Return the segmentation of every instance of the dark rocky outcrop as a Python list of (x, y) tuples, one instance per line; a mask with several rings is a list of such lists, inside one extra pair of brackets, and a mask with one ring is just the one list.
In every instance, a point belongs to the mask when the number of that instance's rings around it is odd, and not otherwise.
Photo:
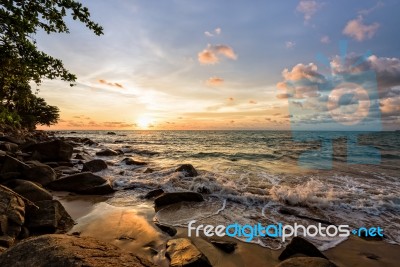
[(156, 190), (152, 190), (147, 193), (144, 197), (144, 198), (149, 199), (160, 196), (161, 195), (165, 192), (164, 191), (163, 189), (154, 189)]
[(26, 220), (26, 224), (25, 224), (30, 231), (36, 233), (64, 233), (73, 228), (74, 222), (70, 216), (66, 211), (62, 205), (58, 200), (45, 200), (43, 201), (34, 202), (39, 208), (39, 209), (27, 212)]
[(22, 172), (22, 177), (23, 179), (38, 183), (42, 185), (43, 186), (45, 186), (50, 183), (56, 179), (56, 172), (50, 167), (48, 165), (42, 164), (38, 162), (30, 162), (30, 168), (26, 169)]
[(204, 201), (204, 199), (202, 195), (198, 193), (188, 191), (190, 192), (180, 192), (166, 193), (162, 195), (161, 195), (154, 200), (155, 206), (157, 208), (168, 205), (184, 201), (195, 202), (199, 202)]
[(198, 176), (198, 173), (196, 169), (190, 164), (183, 164), (174, 171), (177, 172), (181, 172), (183, 173), (185, 177), (194, 177)]
[(21, 232), (21, 227), (25, 222), (25, 210), (26, 206), (23, 198), (8, 188), (0, 185), (0, 247), (7, 247), (11, 246), (14, 242), (16, 238)]
[(3, 173), (8, 173), (13, 172), (20, 173), (25, 170), (28, 169), (29, 169), (29, 165), (28, 165), (17, 159), (10, 156), (6, 155), (3, 162), (0, 173), (5, 174)]
[(116, 135), (116, 133), (114, 132), (107, 132), (107, 135)]
[(171, 226), (159, 223), (155, 223), (156, 226), (161, 230), (166, 233), (170, 236), (175, 236), (177, 232), (176, 228), (175, 228)]
[(19, 194), (29, 200), (33, 202), (41, 201), (46, 200), (52, 200), (52, 195), (45, 189), (37, 184), (30, 181), (17, 179), (12, 179), (14, 180), (9, 180), (4, 183), (4, 184), (15, 192)]
[(294, 237), (291, 241), (282, 252), (279, 257), (279, 260), (285, 260), (296, 254), (302, 254), (309, 257), (318, 257), (322, 258), (327, 259), (325, 255), (320, 252), (313, 244), (306, 240), (300, 237)]
[(99, 156), (116, 156), (120, 154), (118, 152), (111, 149), (106, 149), (96, 152), (96, 155)]
[(205, 267), (212, 266), (206, 256), (201, 252), (198, 249), (189, 239), (185, 238), (180, 238), (178, 239), (173, 239), (168, 241), (167, 244), (166, 255), (170, 260), (170, 267)]
[(138, 161), (131, 158), (126, 158), (121, 161), (127, 165), (147, 165), (147, 163), (145, 162)]
[(70, 267), (78, 267), (82, 266), (93, 267), (98, 267), (102, 266), (107, 267), (125, 266), (136, 267), (140, 267), (145, 266), (150, 267), (154, 265), (149, 262), (119, 248), (113, 245), (95, 239), (90, 237), (84, 237), (53, 234), (55, 235), (44, 235), (24, 240), (0, 255), (0, 266), (5, 267), (24, 267), (28, 266), (43, 267), (51, 266)]
[(101, 171), (105, 169), (107, 169), (108, 166), (107, 166), (106, 162), (100, 159), (96, 159), (87, 162), (83, 164), (82, 172), (88, 172), (86, 171), (93, 172), (97, 172)]
[(108, 180), (102, 177), (93, 174), (89, 172), (84, 172), (82, 173), (76, 174), (64, 177), (54, 181), (47, 186), (51, 189), (58, 191), (68, 191), (77, 193), (82, 194), (96, 195), (96, 194), (100, 195), (107, 194), (114, 192)]
[(286, 260), (275, 266), (278, 267), (335, 267), (337, 266), (328, 260), (323, 258), (313, 257), (295, 257)]
[(15, 152), (19, 149), (19, 146), (17, 144), (8, 142), (0, 141), (0, 150), (14, 153)]
[(236, 242), (226, 241), (214, 240), (209, 241), (216, 247), (223, 251), (227, 253), (231, 253), (235, 251), (237, 244)]
[(54, 140), (52, 141), (44, 142), (30, 145), (24, 148), (23, 151), (32, 153), (32, 158), (43, 162), (46, 161), (68, 161), (71, 159), (73, 151), (73, 146), (68, 143), (61, 140)]

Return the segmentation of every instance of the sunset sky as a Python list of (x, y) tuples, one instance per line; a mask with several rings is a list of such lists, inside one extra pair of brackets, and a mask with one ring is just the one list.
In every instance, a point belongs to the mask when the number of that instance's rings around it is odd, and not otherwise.
[[(381, 120), (384, 129), (400, 129), (400, 51), (399, 18), (400, 2), (395, 0), (337, 1), (250, 1), (200, 1), (170, 0), (166, 1), (84, 0), (84, 4), (89, 8), (93, 19), (104, 27), (104, 36), (96, 36), (79, 23), (69, 18), (70, 34), (51, 34), (39, 33), (36, 37), (39, 48), (52, 56), (62, 59), (66, 67), (78, 76), (77, 84), (73, 87), (61, 81), (45, 81), (40, 87), (39, 95), (45, 98), (49, 104), (58, 106), (61, 111), (61, 121), (50, 129), (225, 129), (290, 129), (293, 123), (303, 122), (305, 127), (319, 125), (328, 129), (335, 129), (329, 97), (338, 97), (329, 91), (320, 92), (316, 89), (337, 74), (358, 74), (371, 70), (377, 77), (377, 96), (369, 96), (369, 114), (364, 114), (362, 109), (365, 99), (342, 101), (342, 114), (353, 114), (356, 110), (357, 116), (368, 117), (359, 123), (360, 129), (367, 129), (365, 125), (372, 127)], [(340, 43), (343, 39), (348, 41), (346, 60), (341, 60)], [(293, 92), (293, 81), (306, 81), (299, 90)], [(358, 119), (353, 117), (342, 124), (358, 125)], [(317, 60), (317, 55), (326, 55), (325, 62)], [(368, 51), (363, 62), (356, 63)]]

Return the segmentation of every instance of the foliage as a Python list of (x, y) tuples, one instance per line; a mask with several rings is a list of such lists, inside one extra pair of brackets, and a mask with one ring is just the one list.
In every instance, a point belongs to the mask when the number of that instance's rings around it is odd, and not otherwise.
[[(43, 52), (38, 50), (34, 37), (38, 30), (42, 30), (48, 34), (53, 33), (70, 33), (65, 21), (68, 12), (74, 20), (78, 20), (97, 35), (102, 35), (103, 28), (91, 20), (89, 10), (80, 3), (72, 0), (0, 0), (0, 101), (2, 116), (0, 123), (10, 122), (7, 118), (17, 118), (13, 114), (17, 114), (21, 119), (21, 125), (31, 128), (33, 123), (48, 125), (56, 123), (59, 116), (57, 107), (48, 106), (44, 100), (35, 96), (31, 91), (30, 82), (41, 83), (43, 79), (54, 79), (59, 78), (70, 83), (71, 87), (76, 80), (76, 76), (65, 69), (61, 60), (52, 57)], [(39, 116), (35, 120), (31, 116)]]

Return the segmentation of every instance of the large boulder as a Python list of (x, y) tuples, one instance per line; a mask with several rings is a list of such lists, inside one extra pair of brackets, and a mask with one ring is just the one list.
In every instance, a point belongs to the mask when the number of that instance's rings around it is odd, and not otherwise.
[(180, 238), (176, 239), (168, 240), (167, 244), (166, 255), (170, 260), (170, 267), (202, 267), (212, 266), (206, 256), (201, 252), (198, 249), (189, 239), (185, 238)]
[(198, 176), (198, 173), (196, 169), (190, 164), (183, 164), (174, 171), (177, 172), (181, 172), (183, 173), (185, 177), (194, 177)]
[(193, 202), (199, 202), (204, 201), (204, 199), (202, 195), (198, 193), (189, 191), (187, 192), (178, 192), (166, 193), (159, 196), (154, 200), (155, 206), (157, 208), (168, 205), (184, 201)]
[(26, 169), (21, 173), (23, 174), (22, 178), (33, 182), (41, 184), (43, 186), (45, 186), (56, 179), (56, 172), (50, 167), (48, 165), (42, 164), (38, 162), (32, 162), (34, 163), (30, 164), (30, 168)]
[(21, 226), (25, 223), (25, 203), (22, 197), (8, 188), (0, 185), (0, 247), (9, 247), (14, 243), (15, 239), (19, 234), (21, 230)]
[(107, 267), (125, 266), (136, 267), (140, 267), (145, 266), (150, 267), (154, 265), (147, 261), (138, 257), (111, 244), (94, 239), (90, 237), (83, 237), (54, 234), (52, 235), (44, 235), (23, 240), (13, 247), (0, 255), (0, 266), (5, 267), (27, 267), (25, 266), (44, 267), (56, 266), (65, 267), (78, 267), (82, 266), (93, 267), (98, 267), (102, 266)]
[(100, 159), (96, 159), (87, 162), (83, 164), (82, 172), (88, 172), (86, 171), (93, 172), (97, 172), (101, 171), (105, 169), (107, 169), (108, 166), (107, 166), (106, 162)]
[(79, 193), (79, 194), (98, 195), (108, 194), (114, 192), (108, 180), (102, 177), (93, 174), (89, 172), (84, 172), (78, 174), (70, 175), (56, 180), (49, 184), (48, 187), (53, 190), (60, 191), (67, 191)]
[(6, 151), (9, 152), (16, 152), (19, 148), (17, 144), (8, 142), (0, 141), (0, 150)]
[(96, 155), (99, 156), (116, 156), (120, 154), (118, 152), (111, 149), (106, 149), (96, 152)]
[(66, 211), (62, 205), (58, 200), (45, 200), (43, 201), (39, 201), (34, 203), (40, 208), (37, 210), (29, 211), (26, 216), (26, 225), (31, 232), (38, 233), (64, 233), (71, 229), (74, 225), (74, 221)]
[(32, 152), (32, 157), (42, 162), (49, 161), (68, 161), (71, 159), (73, 151), (73, 147), (72, 145), (61, 140), (54, 140), (52, 141), (39, 143), (30, 145), (23, 149), (24, 151), (28, 152)]
[(309, 257), (318, 257), (326, 259), (326, 256), (319, 251), (313, 244), (303, 238), (299, 237), (294, 237), (291, 241), (282, 252), (279, 257), (279, 260), (285, 260), (291, 257), (296, 254), (302, 254)]
[(8, 180), (5, 184), (6, 186), (10, 188), (15, 192), (21, 195), (27, 199), (33, 202), (35, 202), (45, 200), (52, 200), (52, 195), (45, 189), (37, 184), (30, 181), (23, 180), (19, 179), (15, 179), (11, 180)]
[(7, 155), (4, 160), (0, 172), (1, 174), (13, 172), (16, 173), (20, 173), (27, 169), (29, 169), (29, 165), (28, 165), (17, 159)]
[(286, 260), (275, 266), (278, 267), (335, 267), (337, 266), (328, 260), (323, 258), (313, 257), (295, 257)]

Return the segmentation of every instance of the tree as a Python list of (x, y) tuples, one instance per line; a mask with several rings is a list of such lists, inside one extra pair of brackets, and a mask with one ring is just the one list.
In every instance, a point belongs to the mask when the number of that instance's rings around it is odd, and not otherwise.
[[(69, 30), (64, 20), (68, 11), (74, 20), (78, 20), (97, 35), (103, 34), (103, 28), (99, 25), (91, 20), (89, 10), (80, 3), (72, 0), (0, 0), (0, 104), (10, 112), (14, 112), (17, 106), (25, 106), (22, 103), (33, 101), (31, 89), (28, 83), (32, 81), (39, 85), (43, 79), (54, 79), (59, 78), (70, 83), (71, 87), (76, 80), (76, 76), (65, 69), (61, 60), (54, 58), (39, 50), (36, 45), (36, 41), (34, 37), (38, 30), (43, 30), (47, 33), (69, 33)], [(49, 122), (54, 123), (57, 119), (52, 118)], [(41, 123), (39, 119), (37, 122)]]

